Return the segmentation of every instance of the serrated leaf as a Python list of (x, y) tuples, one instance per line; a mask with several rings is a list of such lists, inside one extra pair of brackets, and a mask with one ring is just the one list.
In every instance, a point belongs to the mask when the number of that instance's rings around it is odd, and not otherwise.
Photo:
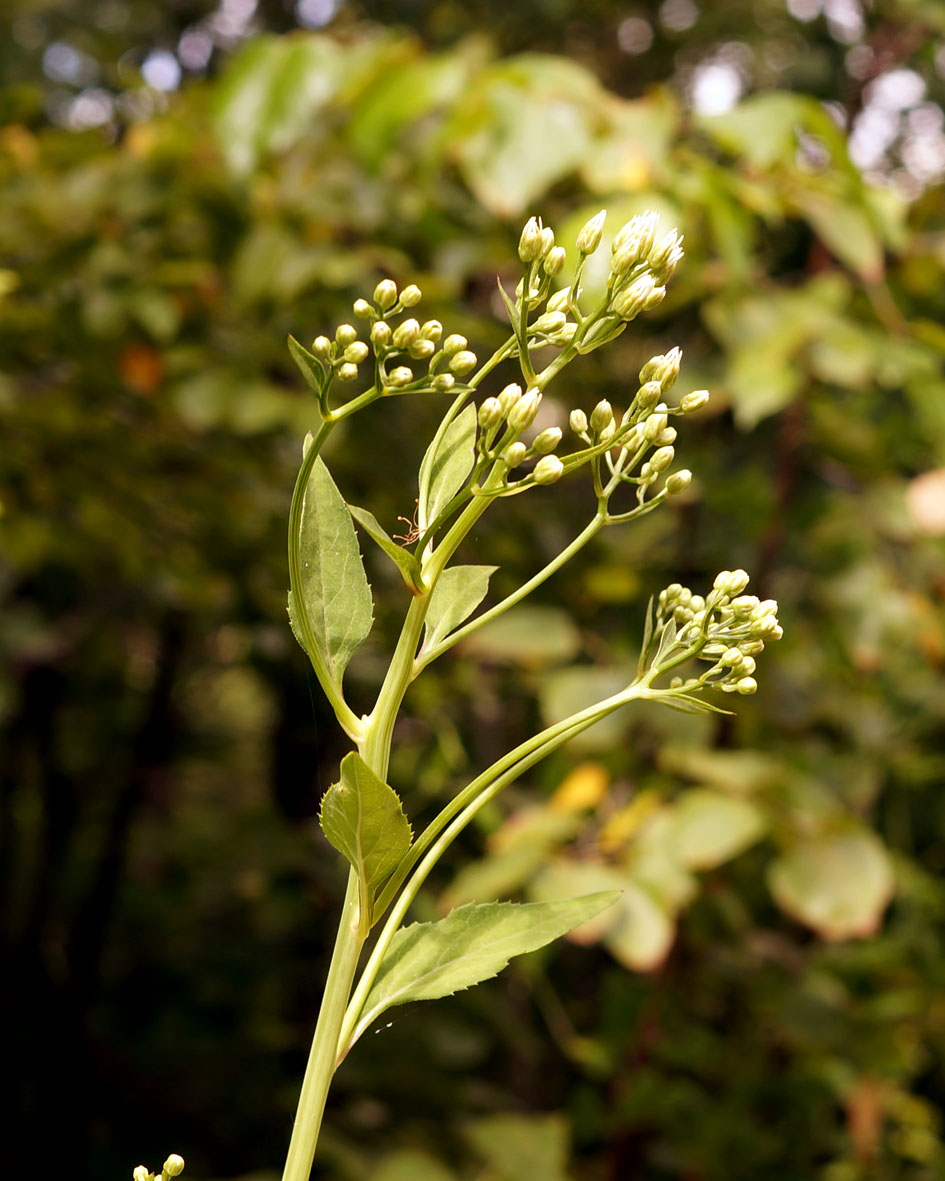
[(446, 918), (435, 922), (414, 924), (396, 932), (363, 1009), (356, 1037), (390, 1007), (410, 1002), (435, 999), (463, 990), (498, 974), (513, 957), (536, 950), (592, 918), (618, 900), (619, 891), (612, 890), (560, 901), (522, 904), (506, 903), (471, 904), (454, 909)]
[(397, 544), (386, 532), (372, 513), (360, 507), (348, 504), (348, 510), (354, 519), (386, 554), (394, 561), (401, 573), (409, 589), (414, 593), (420, 593), (423, 586), (419, 563), (412, 553)]
[(378, 890), (398, 866), (412, 843), (412, 831), (399, 798), (395, 791), (372, 771), (357, 752), (351, 752), (341, 761), (340, 780), (325, 793), (321, 805), (320, 824), (329, 842), (344, 855), (357, 872), (362, 889), (362, 909), (369, 913)]
[(491, 574), (498, 568), (494, 566), (461, 565), (447, 568), (439, 578), (433, 591), (426, 618), (426, 629), (423, 647), (427, 651), (438, 643), (464, 622), (481, 603), (487, 592)]
[(794, 918), (812, 928), (826, 940), (839, 940), (872, 935), (877, 929), (894, 889), (894, 879), (889, 857), (881, 841), (871, 831), (853, 831), (800, 841), (773, 863), (768, 874), (769, 887), (778, 905)]
[(418, 525), (421, 531), (427, 528), (463, 487), (474, 466), (477, 413), (474, 405), (468, 404), (451, 423), (440, 440), (434, 439), (423, 460), (421, 470), (429, 473), (427, 484), (421, 483), (421, 493), (418, 509)]
[(315, 356), (304, 347), (290, 334), (287, 339), (289, 352), (310, 389), (316, 393), (321, 394), (325, 377), (325, 369)]
[(292, 629), (308, 641), (308, 634), (299, 617), (299, 605), (294, 595), (302, 595), (311, 632), (311, 638), (331, 680), (340, 687), (344, 671), (353, 653), (369, 634), (373, 620), (373, 602), (365, 574), (354, 528), (346, 505), (323, 461), (318, 457), (313, 467), (304, 496), (300, 529), (301, 586), (294, 589), (290, 613), (297, 620)]

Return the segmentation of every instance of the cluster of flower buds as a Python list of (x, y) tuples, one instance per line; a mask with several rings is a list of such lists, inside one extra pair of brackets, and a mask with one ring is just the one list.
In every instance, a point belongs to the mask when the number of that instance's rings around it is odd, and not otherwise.
[[(765, 644), (780, 639), (783, 633), (777, 617), (778, 602), (743, 593), (750, 579), (744, 570), (722, 571), (716, 578), (712, 589), (705, 598), (676, 583), (669, 586), (659, 596), (657, 611), (658, 625), (665, 626), (672, 620), (676, 628), (674, 643), (664, 659), (677, 664), (679, 652), (709, 662), (712, 667), (695, 681), (684, 687), (702, 684), (730, 693), (750, 694), (756, 692), (755, 659), (764, 649)], [(683, 684), (678, 678), (670, 687), (679, 687)]]
[(657, 241), (658, 214), (650, 211), (634, 217), (617, 232), (612, 245), (612, 255), (608, 284), (610, 294), (610, 312), (626, 323), (642, 312), (656, 307), (665, 298), (666, 286), (683, 256), (682, 239), (675, 227)]
[[(559, 427), (551, 427), (541, 430), (529, 445), (518, 437), (533, 425), (543, 397), (537, 387), (523, 391), (520, 385), (513, 383), (506, 386), (498, 396), (485, 399), (479, 407), (478, 420), (480, 431), (477, 447), (481, 455), (488, 460), (500, 460), (510, 471), (529, 459), (537, 459), (536, 465), (525, 479), (529, 484), (547, 485), (556, 482), (564, 472), (562, 461), (553, 454), (564, 434)], [(514, 485), (518, 489), (523, 481)]]
[(549, 227), (544, 226), (539, 218), (531, 217), (523, 228), (520, 238), (518, 252), (520, 260), (524, 263), (540, 263), (542, 272), (551, 278), (560, 273), (566, 263), (566, 252), (564, 248), (556, 245), (554, 231)]
[[(161, 1175), (162, 1181), (179, 1176), (184, 1170), (184, 1159), (177, 1154), (171, 1154), (165, 1161)], [(138, 1165), (133, 1172), (133, 1181), (155, 1181), (155, 1174), (142, 1165)]]

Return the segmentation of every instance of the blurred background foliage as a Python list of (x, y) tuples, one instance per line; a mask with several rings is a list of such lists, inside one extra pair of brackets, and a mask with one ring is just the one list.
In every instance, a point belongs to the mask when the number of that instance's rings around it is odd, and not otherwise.
[[(650, 354), (683, 345), (682, 388), (711, 387), (714, 401), (679, 441), (698, 482), (686, 499), (625, 530), (610, 530), (503, 632), (485, 632), (426, 673), (410, 695), (390, 775), (415, 819), (518, 738), (614, 681), (634, 661), (647, 596), (676, 578), (701, 591), (719, 568), (745, 566), (758, 593), (780, 599), (786, 639), (764, 658), (760, 693), (722, 721), (639, 709), (603, 724), (507, 794), (471, 835), (421, 906), (621, 884), (621, 911), (579, 947), (562, 943), (470, 994), (402, 1015), (358, 1047), (337, 1077), (320, 1175), (346, 1181), (562, 1180), (943, 1177), (945, 830), (945, 293), (945, 15), (935, 0), (764, 0), (726, 4), (428, 0), (169, 3), (13, 0), (0, 46), (0, 187), (0, 505), (0, 885), (6, 1066), (15, 1091), (0, 1149), (4, 1176), (110, 1178), (179, 1150), (194, 1177), (269, 1176), (284, 1152), (344, 876), (311, 820), (345, 747), (286, 628), (284, 530), (291, 483), (313, 410), (283, 343), (334, 327), (383, 274), (422, 285), (423, 306), (485, 354), (502, 333), (494, 276), (510, 277), (520, 223), (535, 211), (570, 245), (583, 219), (607, 205), (611, 227), (650, 206), (685, 233), (688, 255), (661, 310), (557, 383), (544, 426), (605, 396), (620, 407)], [(392, 529), (413, 511), (416, 467), (439, 407), (394, 401), (357, 418), (328, 459), (342, 490)], [(550, 558), (594, 511), (590, 488), (567, 485), (501, 504), (481, 530), (477, 560), (499, 563), (498, 595)], [(366, 709), (404, 604), (398, 578), (367, 552), (380, 620), (351, 670), (354, 705)]]

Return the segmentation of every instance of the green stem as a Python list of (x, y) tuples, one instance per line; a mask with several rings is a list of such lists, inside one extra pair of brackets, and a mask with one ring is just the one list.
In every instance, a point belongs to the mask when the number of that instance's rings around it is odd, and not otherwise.
[(283, 1175), (283, 1181), (309, 1181), (312, 1165), (328, 1092), (335, 1068), (340, 1031), (364, 939), (358, 904), (358, 878), (353, 868), (349, 874), (348, 885), (324, 993), (303, 1082)]

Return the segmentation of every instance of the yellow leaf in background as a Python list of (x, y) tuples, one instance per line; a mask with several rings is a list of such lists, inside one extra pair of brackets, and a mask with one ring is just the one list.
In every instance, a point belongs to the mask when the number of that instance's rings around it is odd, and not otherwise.
[(558, 812), (573, 813), (595, 808), (605, 796), (610, 783), (610, 776), (603, 764), (592, 760), (581, 764), (566, 776), (548, 804), (549, 809)]
[(610, 816), (601, 831), (598, 841), (601, 850), (607, 853), (614, 853), (628, 843), (661, 807), (660, 793), (651, 789), (639, 793), (626, 805)]

